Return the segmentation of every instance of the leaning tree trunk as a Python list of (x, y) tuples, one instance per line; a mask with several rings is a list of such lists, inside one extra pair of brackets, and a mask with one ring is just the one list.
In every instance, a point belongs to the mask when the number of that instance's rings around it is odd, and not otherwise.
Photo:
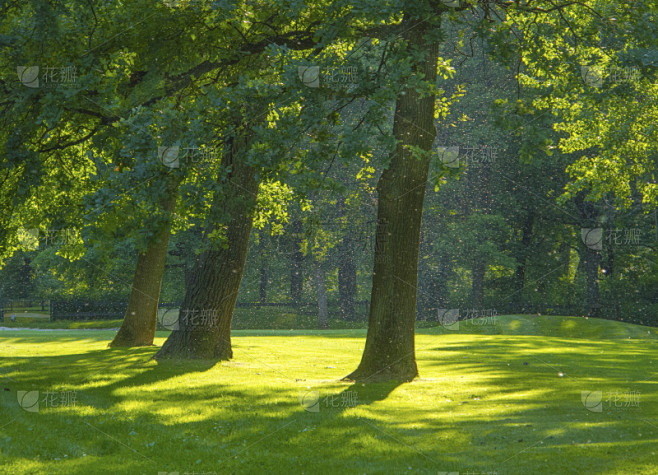
[[(418, 84), (412, 79), (397, 98), (393, 132), (398, 143), (391, 155), (390, 164), (383, 172), (378, 182), (378, 217), (369, 324), (363, 356), (358, 368), (344, 379), (366, 382), (393, 380), (409, 381), (418, 375), (414, 347), (418, 262), (422, 213), (430, 160), (429, 156), (436, 133), (434, 122), (435, 95), (429, 94), (420, 96)], [(423, 21), (405, 16), (402, 36), (421, 58), (415, 63), (413, 73), (421, 80), (434, 85), (437, 78), (438, 45), (423, 40), (430, 27)], [(415, 157), (406, 146), (415, 146), (429, 153)]]
[(170, 218), (175, 206), (178, 182), (174, 177), (168, 178), (166, 195), (161, 202), (161, 207), (165, 214), (165, 220), (145, 251), (139, 254), (128, 305), (122, 325), (109, 347), (126, 347), (149, 346), (153, 344), (156, 329), (158, 305), (164, 271), (170, 232)]
[(190, 284), (186, 291), (182, 306), (180, 310), (178, 324), (155, 357), (157, 359), (204, 359), (219, 360), (230, 359), (232, 355), (230, 332), (233, 313), (246, 261), (249, 237), (253, 220), (253, 211), (258, 191), (258, 183), (255, 177), (256, 169), (242, 162), (245, 145), (238, 146), (235, 142), (230, 146), (231, 151), (224, 159), (222, 164), (229, 172), (223, 187), (223, 195), (214, 199), (211, 211), (212, 216), (229, 216), (225, 227), (227, 247), (215, 248), (205, 251), (195, 264)]

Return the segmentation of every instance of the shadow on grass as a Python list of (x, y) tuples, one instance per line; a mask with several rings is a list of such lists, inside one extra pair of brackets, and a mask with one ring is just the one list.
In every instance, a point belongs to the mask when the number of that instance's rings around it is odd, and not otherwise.
[[(437, 374), (435, 380), (420, 379), (411, 383), (344, 384), (337, 381), (310, 387), (292, 382), (283, 384), (249, 370), (201, 361), (149, 363), (157, 348), (95, 350), (81, 354), (46, 357), (0, 358), (0, 382), (11, 390), (2, 394), (3, 417), (0, 421), (0, 451), (11, 462), (28, 464), (40, 457), (51, 461), (53, 473), (156, 473), (160, 471), (239, 473), (366, 473), (465, 471), (509, 473), (625, 473), (634, 454), (626, 444), (633, 444), (648, 456), (658, 441), (657, 380), (638, 381), (645, 373), (639, 365), (656, 357), (650, 342), (594, 341), (578, 344), (540, 337), (480, 335), (470, 344), (447, 339), (417, 350), (421, 374)], [(581, 401), (581, 390), (613, 390), (632, 381), (644, 394), (643, 409), (595, 413), (585, 408)], [(16, 401), (16, 390), (51, 390), (79, 388), (79, 407), (47, 410), (34, 414), (21, 410)], [(71, 460), (52, 461), (65, 452)], [(35, 441), (35, 426), (45, 434)], [(646, 378), (652, 377), (650, 366), (645, 366)]]

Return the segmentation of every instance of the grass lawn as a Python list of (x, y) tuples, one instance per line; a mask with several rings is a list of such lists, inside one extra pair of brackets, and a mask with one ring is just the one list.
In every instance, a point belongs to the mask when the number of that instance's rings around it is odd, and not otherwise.
[[(658, 329), (603, 320), (564, 317), (500, 316), (495, 321), (460, 322), (459, 329), (429, 328), (418, 330), (416, 346), (420, 378), (411, 383), (358, 385), (338, 381), (358, 365), (364, 342), (365, 330), (234, 331), (234, 361), (218, 363), (148, 361), (158, 348), (107, 349), (114, 332), (106, 330), (39, 332), (31, 330), (0, 332), (0, 473), (68, 474), (249, 473), (370, 473), (427, 473), (566, 474), (658, 474)], [(158, 346), (167, 334), (158, 333)]]

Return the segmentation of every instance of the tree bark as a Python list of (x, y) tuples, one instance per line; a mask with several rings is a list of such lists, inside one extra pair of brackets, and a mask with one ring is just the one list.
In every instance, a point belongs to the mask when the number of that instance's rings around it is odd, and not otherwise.
[(256, 169), (244, 163), (242, 153), (246, 147), (243, 137), (238, 145), (236, 138), (230, 146), (230, 152), (223, 158), (222, 165), (228, 172), (222, 195), (214, 199), (211, 210), (211, 216), (229, 216), (228, 221), (225, 225), (227, 246), (204, 251), (196, 263), (181, 307), (178, 325), (155, 356), (156, 360), (169, 359), (199, 359), (222, 360), (229, 359), (233, 356), (230, 335), (232, 317), (244, 269), (247, 254), (249, 237), (253, 221), (253, 211), (258, 191), (258, 183), (255, 178)]
[[(410, 381), (418, 374), (415, 358), (414, 339), (420, 234), (423, 205), (429, 170), (429, 156), (436, 133), (434, 122), (435, 96), (431, 93), (421, 96), (414, 84), (406, 87), (397, 98), (393, 131), (398, 143), (391, 155), (390, 162), (378, 181), (378, 216), (369, 325), (363, 356), (358, 368), (344, 379), (364, 382), (385, 381)], [(438, 45), (423, 39), (429, 27), (423, 20), (410, 18), (405, 12), (402, 37), (419, 57), (413, 66), (413, 73), (432, 85), (436, 84), (437, 73)], [(429, 154), (415, 157), (406, 146), (416, 146)]]
[(121, 327), (109, 347), (128, 347), (149, 346), (153, 345), (157, 321), (158, 304), (164, 271), (170, 232), (170, 217), (175, 205), (177, 197), (178, 181), (174, 178), (168, 178), (166, 195), (161, 202), (161, 208), (166, 214), (164, 222), (144, 252), (139, 253), (136, 270), (135, 272), (127, 309)]

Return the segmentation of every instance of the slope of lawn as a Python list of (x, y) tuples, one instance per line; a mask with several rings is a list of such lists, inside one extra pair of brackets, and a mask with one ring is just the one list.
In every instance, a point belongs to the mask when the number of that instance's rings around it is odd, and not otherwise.
[[(182, 473), (432, 473), (561, 474), (565, 473), (640, 474), (658, 473), (658, 329), (610, 321), (569, 317), (502, 316), (459, 323), (459, 327), (419, 329), (416, 346), (420, 377), (409, 384), (354, 384), (338, 381), (358, 365), (365, 337), (365, 330), (301, 331), (234, 331), (234, 360), (217, 364), (205, 362), (159, 363), (149, 360), (158, 348), (107, 349), (114, 332), (105, 330), (42, 332), (30, 330), (0, 332), (0, 473), (98, 474), (178, 472)], [(167, 333), (159, 333), (157, 343), (162, 344)]]

